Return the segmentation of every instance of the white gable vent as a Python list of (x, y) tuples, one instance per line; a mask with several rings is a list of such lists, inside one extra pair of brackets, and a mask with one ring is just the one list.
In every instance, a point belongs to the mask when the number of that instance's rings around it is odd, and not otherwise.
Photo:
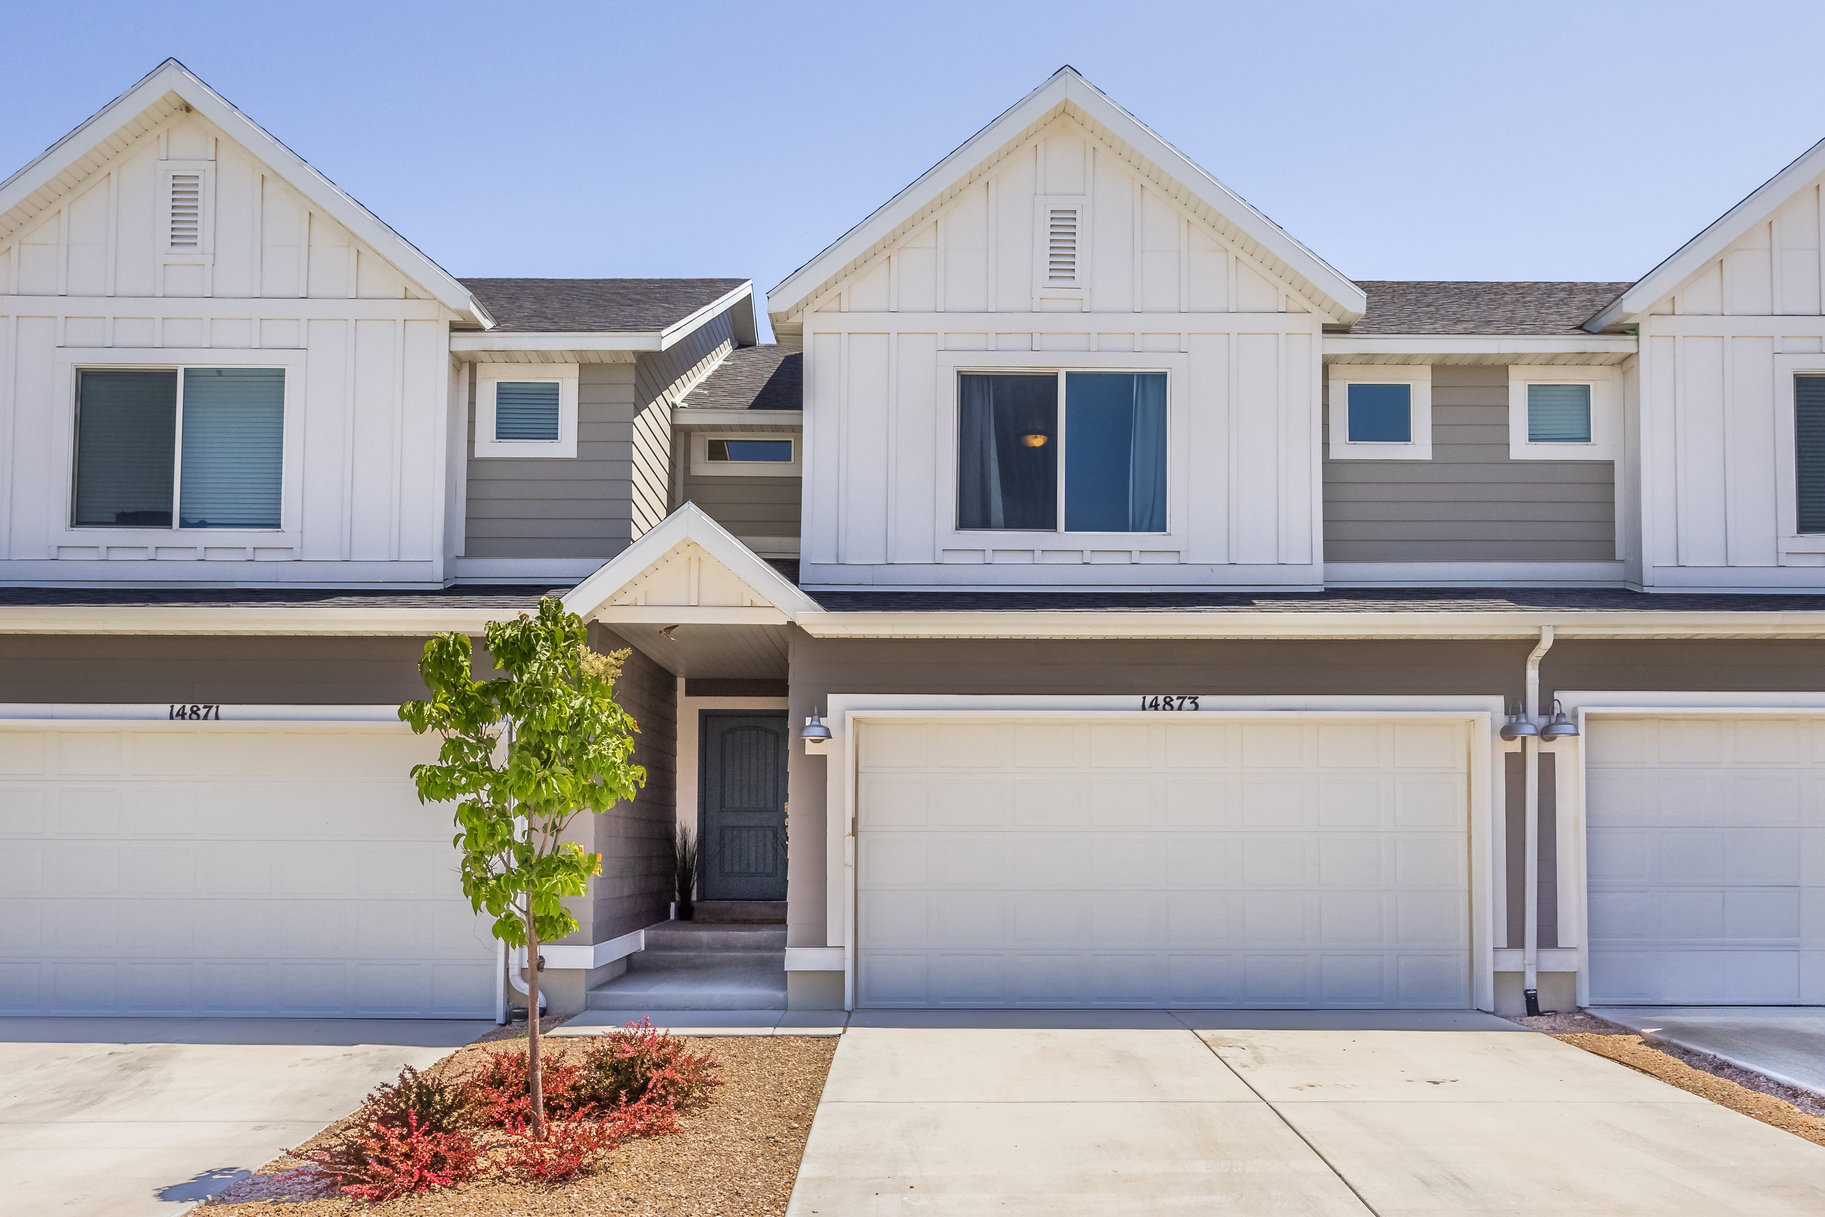
[(210, 250), (213, 188), (213, 163), (206, 161), (166, 161), (160, 165), (163, 188), (165, 249), (168, 254), (198, 256), (206, 254)]
[(1037, 298), (1081, 298), (1087, 273), (1088, 205), (1083, 196), (1042, 196), (1036, 199), (1035, 226), (1034, 290)]
[(174, 173), (171, 178), (169, 233), (169, 246), (175, 250), (200, 248), (201, 224), (201, 173)]

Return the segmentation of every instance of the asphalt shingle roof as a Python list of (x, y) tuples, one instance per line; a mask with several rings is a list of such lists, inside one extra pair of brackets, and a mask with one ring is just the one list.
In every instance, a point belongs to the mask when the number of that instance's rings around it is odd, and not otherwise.
[(620, 279), (478, 278), (460, 280), (496, 318), (495, 332), (655, 332), (663, 330), (741, 286), (745, 279)]
[(1360, 281), (1369, 298), (1366, 315), (1349, 330), (1351, 334), (1454, 335), (1555, 335), (1582, 332), (1581, 325), (1631, 285), (1625, 282), (1390, 281)]
[(717, 409), (802, 410), (803, 358), (800, 349), (769, 344), (734, 349), (707, 377), (688, 393), (681, 404), (686, 408)]

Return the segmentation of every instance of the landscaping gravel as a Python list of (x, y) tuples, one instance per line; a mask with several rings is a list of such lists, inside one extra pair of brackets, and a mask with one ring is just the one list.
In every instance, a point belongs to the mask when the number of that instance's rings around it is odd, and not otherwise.
[[(777, 1217), (785, 1212), (836, 1044), (835, 1038), (769, 1037), (690, 1038), (691, 1049), (713, 1054), (721, 1084), (702, 1107), (679, 1114), (679, 1134), (632, 1141), (610, 1153), (598, 1171), (567, 1184), (547, 1186), (485, 1182), (368, 1205), (345, 1197), (309, 1198), (273, 1178), (296, 1164), (296, 1158), (282, 1158), (208, 1202), (210, 1217), (337, 1217), (358, 1213), (379, 1217), (575, 1217), (619, 1214), (629, 1217)], [(458, 1051), (433, 1068), (465, 1067), (464, 1056), (498, 1048), (498, 1043), (481, 1042)], [(577, 1040), (547, 1041), (547, 1055), (557, 1057)]]
[(1669, 1044), (1650, 1043), (1634, 1031), (1581, 1011), (1515, 1018), (1518, 1023), (1661, 1080), (1666, 1083), (1813, 1142), (1825, 1146), (1825, 1100), (1808, 1091), (1787, 1085), (1708, 1054)]

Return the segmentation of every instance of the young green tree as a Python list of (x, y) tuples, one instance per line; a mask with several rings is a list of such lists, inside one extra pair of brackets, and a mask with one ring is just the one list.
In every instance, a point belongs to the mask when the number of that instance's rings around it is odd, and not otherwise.
[(469, 637), (456, 632), (429, 639), (418, 667), (431, 696), (401, 705), (398, 715), (418, 734), (435, 731), (444, 737), (437, 761), (411, 769), (421, 802), (454, 802), (462, 887), (477, 912), (493, 916), (492, 933), (511, 947), (526, 947), (529, 962), (528, 1062), (535, 1136), (545, 1136), (539, 1021), (539, 944), (566, 936), (579, 925), (562, 898), (585, 895), (590, 877), (600, 873), (601, 857), (561, 838), (566, 828), (581, 812), (602, 813), (619, 801), (632, 799), (645, 780), (645, 770), (632, 762), (637, 724), (611, 697), (625, 651), (607, 657), (587, 650), (587, 625), (555, 599), (543, 598), (535, 615), (486, 624), (483, 643), (499, 675), (476, 679)]

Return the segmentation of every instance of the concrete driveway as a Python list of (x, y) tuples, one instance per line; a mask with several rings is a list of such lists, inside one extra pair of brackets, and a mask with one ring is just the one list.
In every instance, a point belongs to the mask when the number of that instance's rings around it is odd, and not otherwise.
[(927, 1212), (966, 1217), (977, 1214), (1308, 1214), (1341, 1217), (1542, 1213), (1605, 1215), (1818, 1214), (1825, 1211), (1825, 1149), (1551, 1039), (1487, 1016), (1212, 1015), (1138, 1012), (1108, 1015), (960, 1014), (856, 1015), (840, 1044), (810, 1136), (788, 1217)]
[(423, 1067), (493, 1027), (487, 1022), (359, 1020), (20, 1019), (0, 1019), (0, 1214), (129, 1217), (178, 1214), (345, 1114), (376, 1084), (389, 1080), (406, 1064)]
[(1825, 1095), (1825, 1007), (1606, 1007), (1591, 1009), (1591, 1013), (1641, 1033), (1645, 1038), (1708, 1053), (1731, 1063), (1797, 1087)]

